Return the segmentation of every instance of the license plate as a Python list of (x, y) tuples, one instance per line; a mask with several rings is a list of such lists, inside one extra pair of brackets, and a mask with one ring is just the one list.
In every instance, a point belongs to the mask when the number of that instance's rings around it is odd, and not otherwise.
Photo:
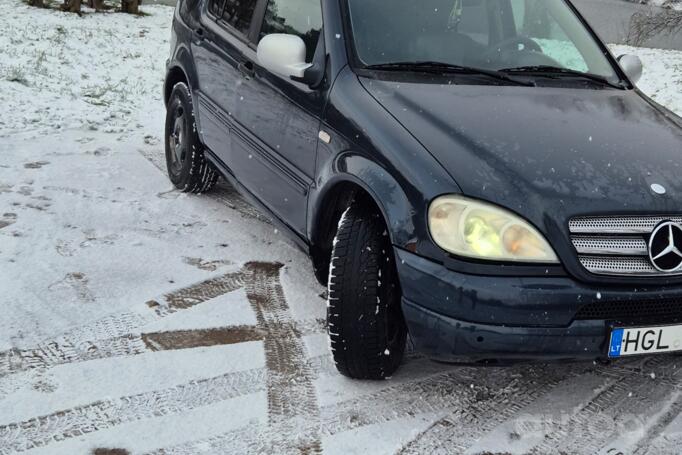
[(608, 357), (614, 358), (631, 355), (661, 353), (677, 351), (682, 350), (682, 325), (676, 325), (674, 326), (651, 327), (641, 328), (614, 328), (611, 333)]

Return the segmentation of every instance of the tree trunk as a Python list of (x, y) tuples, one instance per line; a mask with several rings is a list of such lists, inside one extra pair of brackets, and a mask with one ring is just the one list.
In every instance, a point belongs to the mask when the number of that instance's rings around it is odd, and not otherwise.
[(65, 0), (63, 7), (64, 10), (69, 12), (76, 13), (80, 14), (81, 10), (81, 0)]
[(122, 0), (122, 12), (123, 12), (131, 14), (139, 14), (139, 7), (140, 1), (138, 0)]

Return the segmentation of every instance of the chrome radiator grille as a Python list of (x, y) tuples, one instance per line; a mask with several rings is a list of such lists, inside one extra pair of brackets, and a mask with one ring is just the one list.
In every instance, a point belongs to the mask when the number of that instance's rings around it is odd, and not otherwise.
[(591, 273), (603, 275), (647, 276), (665, 276), (682, 274), (682, 272), (670, 273), (659, 272), (650, 262), (648, 252), (648, 238), (657, 225), (664, 221), (671, 221), (682, 224), (682, 216), (617, 216), (615, 217), (585, 217), (575, 218), (569, 221), (569, 227), (572, 242), (577, 252), (580, 263)]

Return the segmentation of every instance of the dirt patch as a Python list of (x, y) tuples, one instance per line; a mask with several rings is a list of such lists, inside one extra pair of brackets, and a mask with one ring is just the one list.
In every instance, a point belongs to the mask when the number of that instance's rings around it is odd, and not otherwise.
[(50, 162), (46, 161), (38, 161), (34, 162), (25, 163), (23, 168), (30, 169), (39, 169), (46, 165), (50, 164)]
[[(316, 420), (320, 414), (314, 382), (315, 376), (306, 361), (305, 348), (299, 332), (295, 329), (279, 278), (281, 264), (253, 262), (245, 265), (245, 270), (249, 275), (245, 283), (247, 297), (255, 313), (259, 328), (265, 332), (264, 347), (267, 369), (268, 425), (295, 425), (296, 420), (304, 421), (309, 419)], [(299, 435), (286, 442), (300, 449), (305, 446), (307, 453), (321, 453), (321, 440), (317, 431), (312, 431), (304, 435)]]
[(26, 196), (30, 196), (33, 192), (33, 188), (29, 186), (21, 186), (17, 192), (17, 193)]
[(39, 211), (46, 211), (52, 205), (48, 203), (38, 204), (36, 204), (28, 203), (24, 205), (28, 208)]
[(91, 154), (95, 156), (106, 156), (110, 154), (111, 150), (109, 147), (103, 147), (105, 146), (94, 149), (96, 150), (86, 152), (87, 154)]
[(110, 449), (112, 448), (97, 448), (92, 451), (92, 455), (130, 455), (132, 454), (128, 451), (124, 449), (116, 448)]
[(13, 224), (16, 222), (17, 216), (15, 213), (4, 213), (0, 219), (0, 229), (4, 228)]
[(91, 302), (95, 300), (94, 296), (88, 286), (89, 280), (85, 274), (81, 272), (72, 272), (67, 274), (66, 274), (64, 278), (48, 286), (48, 290), (54, 290), (63, 287), (70, 287), (75, 291), (80, 301)]
[(199, 304), (243, 287), (244, 276), (244, 272), (236, 272), (205, 281), (189, 287), (164, 295), (162, 299), (168, 305), (165, 307), (156, 301), (150, 301), (146, 304), (151, 308), (155, 308), (158, 313), (164, 308), (171, 312), (192, 307)]
[(235, 327), (229, 327), (199, 330), (194, 330), (178, 331), (143, 334), (142, 339), (147, 347), (152, 351), (187, 349), (193, 348), (235, 344), (254, 341), (261, 341), (264, 337), (264, 333), (253, 326), (237, 326)]

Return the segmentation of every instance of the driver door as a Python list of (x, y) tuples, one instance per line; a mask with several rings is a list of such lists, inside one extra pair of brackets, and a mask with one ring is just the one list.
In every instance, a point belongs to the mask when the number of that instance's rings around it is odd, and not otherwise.
[[(233, 112), (235, 127), (231, 139), (230, 155), (228, 163), (243, 185), (282, 221), (299, 234), (305, 235), (306, 229), (308, 193), (315, 177), (317, 145), (322, 112), (325, 104), (325, 92), (311, 89), (307, 85), (270, 72), (259, 65), (256, 52), (244, 53), (243, 72), (236, 86), (236, 106)], [(259, 26), (258, 39), (272, 33), (282, 33), (300, 36), (306, 44), (308, 62), (312, 61), (321, 35), (322, 13), (320, 0), (262, 0), (259, 6), (264, 7), (263, 19)]]

